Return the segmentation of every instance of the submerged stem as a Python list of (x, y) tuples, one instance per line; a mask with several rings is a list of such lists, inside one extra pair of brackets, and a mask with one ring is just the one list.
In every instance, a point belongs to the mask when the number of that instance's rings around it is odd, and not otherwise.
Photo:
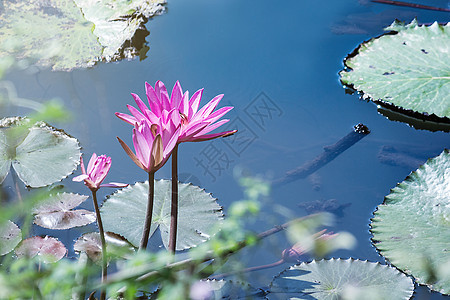
[(148, 242), (152, 220), (153, 209), (154, 193), (154, 172), (150, 172), (148, 173), (149, 179), (149, 183), (148, 200), (147, 209), (144, 227), (142, 239), (141, 240), (140, 249), (146, 249)]
[(176, 145), (172, 152), (172, 192), (171, 211), (171, 215), (170, 234), (168, 247), (170, 252), (175, 253), (176, 249), (177, 226), (178, 212), (178, 172), (177, 161), (178, 145)]
[[(92, 190), (93, 200), (97, 219), (97, 223), (101, 240), (102, 252), (102, 282), (105, 282), (107, 279), (107, 259), (106, 244), (104, 231), (101, 217), (97, 200), (96, 191)], [(106, 298), (106, 292), (105, 288), (102, 288), (100, 296), (100, 300), (105, 300)]]

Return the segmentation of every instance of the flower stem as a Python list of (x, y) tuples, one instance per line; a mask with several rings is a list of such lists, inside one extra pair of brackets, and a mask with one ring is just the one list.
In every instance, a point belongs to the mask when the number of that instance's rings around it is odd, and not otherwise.
[(170, 234), (168, 247), (170, 252), (175, 253), (176, 249), (177, 224), (178, 214), (178, 172), (177, 161), (178, 145), (176, 145), (172, 152), (172, 192), (171, 211), (171, 215)]
[(147, 209), (144, 227), (143, 235), (141, 240), (140, 249), (146, 249), (148, 243), (150, 231), (150, 226), (151, 228), (153, 210), (154, 192), (154, 172), (150, 172), (148, 173), (149, 179), (149, 183), (148, 200)]
[[(106, 244), (104, 231), (101, 217), (97, 200), (96, 191), (92, 191), (94, 206), (95, 210), (97, 219), (97, 223), (101, 240), (102, 252), (102, 282), (105, 282), (107, 279), (107, 259)], [(100, 300), (105, 300), (106, 298), (106, 292), (105, 288), (102, 288), (100, 296)]]

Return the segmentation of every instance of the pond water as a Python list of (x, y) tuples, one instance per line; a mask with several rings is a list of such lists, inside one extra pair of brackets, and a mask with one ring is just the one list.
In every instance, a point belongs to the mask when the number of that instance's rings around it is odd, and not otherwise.
[[(19, 96), (39, 101), (54, 98), (60, 99), (73, 114), (70, 123), (53, 124), (80, 140), (83, 153), (89, 156), (94, 152), (111, 156), (113, 163), (107, 180), (132, 183), (146, 180), (146, 174), (132, 163), (115, 139), (116, 135), (131, 144), (130, 126), (115, 117), (113, 112), (127, 112), (126, 104), (132, 104), (131, 91), (145, 98), (144, 83), (161, 80), (171, 89), (176, 80), (191, 93), (205, 87), (202, 104), (218, 94), (226, 94), (220, 106), (231, 105), (235, 107), (227, 116), (231, 120), (226, 127), (240, 130), (233, 140), (220, 139), (209, 142), (183, 144), (180, 148), (179, 170), (181, 179), (186, 178), (212, 193), (226, 210), (233, 201), (243, 199), (242, 191), (232, 171), (242, 169), (248, 173), (274, 181), (323, 152), (324, 146), (333, 144), (350, 132), (357, 123), (364, 123), (372, 132), (318, 171), (313, 178), (298, 180), (273, 190), (270, 199), (264, 202), (260, 219), (250, 227), (256, 230), (263, 230), (285, 222), (288, 218), (306, 215), (304, 204), (313, 201), (324, 203), (332, 199), (345, 206), (337, 216), (333, 231), (348, 231), (357, 238), (358, 244), (353, 250), (337, 251), (330, 256), (384, 262), (370, 242), (369, 223), (373, 212), (393, 187), (428, 158), (436, 156), (450, 146), (449, 133), (417, 130), (403, 123), (391, 121), (378, 113), (375, 104), (359, 100), (357, 95), (347, 95), (339, 82), (338, 73), (343, 68), (342, 59), (360, 43), (383, 33), (382, 29), (396, 18), (408, 22), (417, 17), (420, 22), (448, 21), (448, 13), (426, 11), (371, 3), (363, 0), (287, 1), (249, 0), (191, 1), (169, 0), (166, 13), (150, 20), (146, 25), (151, 34), (147, 37), (150, 48), (147, 59), (97, 65), (91, 69), (62, 72), (39, 70), (11, 73), (6, 78), (15, 84)], [(249, 267), (280, 260), (280, 252), (289, 245), (282, 233), (264, 242), (259, 248), (244, 252), (238, 257)], [(288, 265), (249, 274), (249, 281), (257, 286), (267, 285), (271, 278)], [(40, 231), (70, 242), (89, 229), (84, 228), (70, 232)], [(446, 297), (419, 287), (416, 291), (416, 299), (442, 299)], [(72, 182), (71, 177), (61, 182), (71, 191), (87, 194), (85, 186)], [(170, 165), (155, 174), (157, 178), (170, 178)], [(428, 5), (448, 7), (449, 1), (428, 1)], [(14, 108), (3, 111), (2, 116), (27, 112)], [(101, 189), (100, 197), (112, 191)], [(9, 177), (4, 184), (11, 186), (13, 181)]]

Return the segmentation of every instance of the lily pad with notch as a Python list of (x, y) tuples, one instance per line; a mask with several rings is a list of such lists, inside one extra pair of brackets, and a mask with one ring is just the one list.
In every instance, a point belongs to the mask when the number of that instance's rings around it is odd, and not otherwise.
[(63, 243), (59, 241), (55, 238), (47, 236), (43, 237), (39, 236), (35, 236), (23, 240), (21, 244), (16, 248), (15, 252), (18, 257), (25, 257), (32, 258), (38, 256), (42, 261), (46, 263), (50, 263), (58, 261), (66, 255), (67, 251)]
[(446, 294), (450, 294), (450, 274), (441, 272), (441, 267), (450, 262), (450, 166), (450, 156), (449, 151), (445, 150), (438, 156), (429, 160), (412, 173), (402, 182), (398, 184), (377, 208), (371, 223), (371, 231), (373, 235), (373, 242), (378, 251), (396, 267), (413, 276), (418, 283), (427, 285), (433, 290)]
[(48, 198), (40, 202), (32, 211), (35, 216), (34, 223), (44, 228), (61, 230), (76, 227), (88, 225), (96, 221), (95, 213), (84, 209), (72, 210), (86, 200), (88, 196), (71, 193), (60, 193), (52, 195)]
[(0, 120), (0, 184), (6, 178), (11, 166), (15, 170), (18, 176), (27, 186), (33, 187), (40, 187), (49, 185), (61, 180), (66, 177), (74, 171), (79, 163), (81, 154), (78, 142), (75, 138), (71, 137), (62, 131), (54, 128), (42, 122), (39, 122), (31, 126), (27, 125), (27, 119), (15, 117)]
[[(364, 99), (369, 99), (385, 108), (407, 116), (408, 118), (401, 119), (397, 117), (400, 121), (406, 121), (410, 118), (432, 122), (434, 130), (441, 130), (439, 124), (444, 125), (444, 130), (448, 130), (450, 122), (450, 54), (450, 24), (441, 25), (436, 22), (429, 26), (419, 26), (415, 20), (407, 26), (396, 22), (386, 29), (388, 33), (363, 43), (344, 59), (345, 69), (340, 72), (341, 80), (344, 85), (361, 93)], [(424, 128), (428, 127), (428, 122)]]
[[(178, 183), (179, 199), (177, 242), (176, 241), (177, 250), (183, 250), (194, 247), (207, 240), (212, 233), (212, 228), (223, 219), (222, 207), (217, 204), (216, 199), (211, 194), (200, 188), (191, 184)], [(114, 232), (123, 236), (135, 246), (139, 245), (143, 230), (148, 196), (148, 180), (146, 182), (128, 186), (128, 187), (117, 191), (108, 197), (101, 208), (102, 218), (105, 230)], [(168, 247), (170, 224), (171, 196), (171, 181), (167, 180), (155, 180), (155, 190), (152, 222), (150, 232), (151, 237), (159, 227), (164, 247)]]
[(391, 300), (408, 299), (412, 296), (414, 288), (412, 280), (394, 268), (376, 263), (352, 259), (334, 259), (306, 262), (292, 266), (275, 276), (269, 288), (269, 299), (316, 299), (320, 300), (341, 299), (364, 299), (371, 300), (380, 299)]

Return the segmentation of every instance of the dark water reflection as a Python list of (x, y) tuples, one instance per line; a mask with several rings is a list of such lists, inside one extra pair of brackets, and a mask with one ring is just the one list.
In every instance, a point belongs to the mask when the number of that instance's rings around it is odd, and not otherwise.
[[(126, 103), (132, 103), (131, 91), (144, 97), (144, 81), (152, 83), (159, 79), (171, 87), (177, 79), (191, 94), (200, 88), (205, 87), (203, 103), (220, 93), (226, 94), (220, 106), (232, 105), (236, 108), (229, 114), (230, 124), (240, 130), (242, 139), (234, 142), (219, 140), (212, 142), (183, 144), (180, 148), (179, 171), (213, 194), (226, 209), (231, 202), (244, 198), (233, 175), (233, 169), (239, 167), (271, 180), (276, 179), (322, 152), (322, 147), (334, 143), (347, 134), (356, 123), (364, 123), (372, 130), (369, 135), (317, 172), (313, 180), (299, 180), (274, 190), (271, 200), (265, 204), (261, 218), (253, 227), (261, 230), (283, 222), (287, 218), (306, 214), (303, 203), (336, 199), (337, 203), (347, 204), (333, 231), (349, 231), (359, 240), (355, 250), (335, 252), (333, 257), (352, 257), (374, 261), (383, 261), (370, 242), (369, 223), (373, 211), (391, 189), (421, 163), (450, 146), (449, 133), (416, 130), (403, 123), (390, 121), (377, 113), (376, 106), (344, 93), (336, 74), (342, 67), (342, 59), (361, 42), (382, 33), (382, 28), (390, 24), (396, 17), (408, 22), (417, 15), (420, 22), (447, 21), (448, 14), (387, 6), (354, 0), (294, 1), (191, 1), (169, 0), (167, 13), (150, 21), (146, 26), (150, 29), (148, 58), (142, 61), (101, 64), (91, 69), (66, 73), (43, 71), (14, 73), (7, 78), (14, 82), (20, 97), (41, 100), (59, 97), (73, 113), (73, 122), (58, 125), (80, 140), (84, 153), (90, 156), (92, 152), (109, 154), (114, 161), (108, 180), (129, 183), (146, 180), (146, 174), (134, 165), (117, 143), (115, 135), (131, 143), (130, 126), (114, 117), (114, 111), (126, 112)], [(250, 266), (277, 261), (283, 249), (289, 246), (282, 234), (264, 241), (263, 247), (244, 252), (241, 259)], [(249, 280), (260, 285), (268, 284), (281, 268), (253, 273)], [(67, 179), (62, 182), (71, 190), (81, 193), (88, 193), (84, 187)], [(440, 299), (445, 297), (433, 293), (429, 298), (426, 289), (420, 289), (415, 299)], [(48, 233), (70, 241), (78, 237), (78, 233), (49, 232)], [(209, 162), (206, 154), (213, 150), (223, 160)], [(170, 169), (166, 167), (156, 174), (158, 178), (170, 178)], [(266, 117), (255, 115), (255, 108), (262, 107), (262, 103), (269, 104), (269, 110), (260, 108)], [(428, 1), (428, 5), (447, 7), (448, 1)], [(394, 163), (386, 149), (399, 156), (403, 163)], [(4, 115), (15, 113), (13, 108)], [(111, 191), (101, 190), (103, 196)]]

